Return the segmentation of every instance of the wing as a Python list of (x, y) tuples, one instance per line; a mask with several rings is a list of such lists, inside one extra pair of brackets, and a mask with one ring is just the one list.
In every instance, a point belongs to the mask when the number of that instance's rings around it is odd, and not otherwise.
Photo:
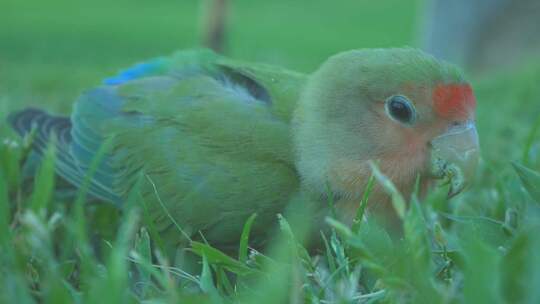
[[(94, 157), (107, 138), (113, 145), (98, 167), (91, 183), (107, 194), (98, 197), (124, 198), (142, 172), (146, 177), (141, 190), (150, 214), (160, 232), (171, 240), (181, 240), (171, 217), (191, 236), (201, 230), (206, 238), (217, 243), (234, 242), (239, 236), (245, 219), (256, 211), (259, 215), (257, 229), (263, 231), (275, 220), (275, 214), (281, 211), (299, 182), (294, 166), (290, 129), (290, 119), (305, 79), (304, 75), (271, 66), (250, 64), (226, 59), (207, 51), (186, 51), (167, 58), (159, 58), (136, 66), (106, 80), (104, 86), (86, 92), (76, 102), (71, 118), (70, 137), (67, 144), (65, 167), (74, 168), (79, 172), (87, 171)], [(74, 177), (62, 172), (73, 184), (80, 185), (84, 174)]]
[[(290, 128), (290, 118), (304, 79), (302, 75), (263, 65), (254, 66), (217, 57), (212, 65), (207, 65), (203, 73), (194, 73), (192, 68), (188, 75), (177, 70), (168, 71), (167, 76), (143, 77), (116, 87), (116, 94), (124, 100), (123, 113), (131, 113), (132, 117), (125, 117), (108, 123), (106, 129), (115, 130), (116, 157), (114, 162), (127, 168), (119, 180), (125, 182), (119, 188), (119, 193), (125, 193), (130, 187), (125, 181), (133, 183), (136, 172), (144, 171), (148, 179), (143, 189), (143, 195), (148, 203), (149, 211), (162, 234), (169, 235), (168, 239), (179, 239), (177, 229), (169, 217), (173, 217), (189, 235), (201, 231), (207, 239), (215, 243), (235, 242), (239, 236), (245, 219), (255, 211), (259, 214), (257, 230), (266, 230), (275, 219), (275, 214), (282, 211), (290, 196), (298, 187), (299, 180), (294, 165)], [(153, 89), (167, 82), (167, 88)]]

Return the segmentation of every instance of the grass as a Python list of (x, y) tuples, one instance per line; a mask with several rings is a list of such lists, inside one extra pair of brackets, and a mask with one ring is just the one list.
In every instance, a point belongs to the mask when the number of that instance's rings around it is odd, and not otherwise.
[[(280, 218), (280, 233), (267, 252), (261, 253), (249, 249), (250, 226), (256, 215), (246, 222), (237, 254), (229, 256), (204, 243), (193, 243), (190, 250), (201, 257), (199, 267), (192, 268), (170, 264), (166, 254), (160, 250), (145, 219), (135, 190), (121, 212), (107, 205), (86, 203), (83, 186), (76, 200), (67, 202), (60, 195), (61, 181), (55, 180), (53, 152), (43, 162), (33, 183), (25, 183), (21, 166), (28, 153), (28, 141), (18, 140), (2, 122), (0, 156), (0, 303), (30, 303), (37, 302), (68, 303), (138, 302), (157, 303), (226, 303), (230, 302), (263, 303), (299, 302), (322, 303), (539, 303), (540, 259), (536, 253), (540, 245), (540, 136), (539, 131), (540, 63), (532, 62), (504, 73), (472, 78), (478, 101), (478, 126), (482, 150), (482, 160), (474, 184), (468, 191), (449, 202), (441, 188), (420, 202), (413, 196), (403, 211), (403, 238), (395, 239), (371, 221), (358, 221), (351, 229), (329, 218), (330, 231), (323, 236), (325, 246), (321, 254), (311, 255), (301, 246), (302, 235), (291, 233), (288, 220), (294, 225), (294, 219)], [(176, 49), (194, 46), (199, 41), (198, 21), (201, 9), (196, 1), (119, 1), (111, 3), (100, 0), (91, 2), (57, 0), (45, 2), (8, 0), (0, 16), (0, 119), (15, 109), (33, 104), (66, 114), (77, 94), (123, 67), (145, 58), (169, 53)], [(309, 72), (332, 53), (349, 48), (414, 45), (415, 25), (418, 18), (419, 1), (344, 1), (338, 5), (323, 1), (254, 1), (234, 1), (229, 27), (227, 53), (233, 57), (278, 64)]]

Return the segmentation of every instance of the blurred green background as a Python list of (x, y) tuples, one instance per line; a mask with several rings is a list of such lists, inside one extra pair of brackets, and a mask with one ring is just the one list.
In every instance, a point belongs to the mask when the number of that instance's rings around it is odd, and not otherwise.
[[(191, 0), (73, 1), (61, 0), (33, 1), (3, 0), (0, 11), (0, 93), (15, 103), (43, 105), (64, 111), (70, 109), (65, 107), (83, 89), (96, 84), (101, 79), (126, 66), (153, 56), (167, 55), (179, 49), (200, 46), (203, 34), (201, 30), (207, 2)], [(336, 2), (320, 0), (308, 0), (290, 1), (286, 0), (264, 1), (240, 0), (230, 2), (226, 31), (225, 54), (236, 58), (277, 64), (306, 72), (312, 71), (329, 56), (343, 50), (366, 47), (383, 47), (415, 45), (419, 0), (384, 0), (375, 2), (367, 0), (348, 0)]]

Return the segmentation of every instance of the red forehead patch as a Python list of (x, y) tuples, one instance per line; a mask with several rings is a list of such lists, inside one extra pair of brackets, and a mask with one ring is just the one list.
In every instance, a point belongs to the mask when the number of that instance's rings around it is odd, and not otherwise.
[(433, 91), (434, 110), (440, 117), (451, 119), (466, 119), (470, 116), (471, 112), (475, 110), (476, 106), (476, 100), (471, 87), (467, 84), (446, 84), (442, 85), (438, 85)]

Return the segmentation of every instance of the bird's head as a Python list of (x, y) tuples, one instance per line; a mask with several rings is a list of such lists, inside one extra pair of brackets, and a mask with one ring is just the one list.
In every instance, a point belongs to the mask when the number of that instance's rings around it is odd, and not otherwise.
[(475, 125), (475, 98), (470, 85), (465, 81), (457, 68), (415, 49), (375, 49), (349, 51), (331, 57), (311, 76), (300, 99), (294, 120), (297, 167), (306, 186), (324, 194), (328, 184), (335, 195), (353, 198), (360, 196), (371, 173), (369, 161), (378, 162), (381, 171), (391, 178), (404, 195), (411, 192), (417, 176), (421, 177), (426, 188), (437, 179), (449, 178), (451, 185), (451, 195), (455, 195), (465, 187), (474, 171), (478, 161), (478, 140)]

